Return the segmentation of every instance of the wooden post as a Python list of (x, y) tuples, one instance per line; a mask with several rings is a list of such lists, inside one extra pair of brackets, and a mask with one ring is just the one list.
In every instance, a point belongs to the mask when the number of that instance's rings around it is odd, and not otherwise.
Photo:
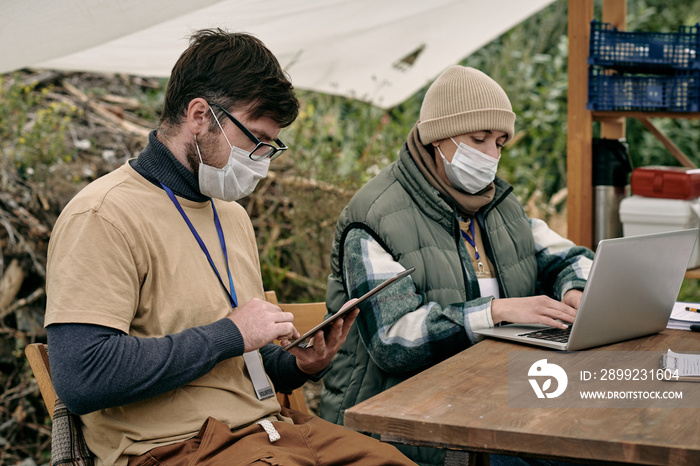
[(587, 62), (589, 46), (590, 22), (593, 18), (593, 0), (568, 0), (568, 25), (569, 45), (568, 68), (567, 163), (567, 187), (568, 191), (567, 204), (567, 236), (577, 244), (592, 248), (593, 238), (593, 207), (591, 154), (592, 150), (592, 114), (586, 108), (588, 89), (588, 81)]
[[(620, 30), (626, 30), (626, 0), (604, 0), (602, 7), (602, 21), (610, 24)], [(621, 117), (614, 119), (608, 119), (601, 121), (600, 132), (600, 137), (608, 139), (618, 139), (625, 138), (626, 131), (625, 118)]]

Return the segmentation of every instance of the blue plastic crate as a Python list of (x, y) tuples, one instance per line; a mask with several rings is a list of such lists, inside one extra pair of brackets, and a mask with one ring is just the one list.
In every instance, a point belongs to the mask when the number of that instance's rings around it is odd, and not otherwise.
[(700, 112), (700, 71), (679, 70), (673, 75), (632, 75), (616, 73), (608, 69), (589, 67), (588, 100), (587, 109), (602, 111), (639, 111), (652, 112), (656, 111), (679, 112)]
[(588, 64), (592, 65), (610, 67), (620, 71), (633, 72), (642, 72), (662, 74), (670, 74), (679, 69), (693, 70), (700, 69), (700, 22), (694, 26), (680, 26), (677, 33), (641, 32), (620, 31), (608, 23), (604, 23), (593, 20), (591, 23)]

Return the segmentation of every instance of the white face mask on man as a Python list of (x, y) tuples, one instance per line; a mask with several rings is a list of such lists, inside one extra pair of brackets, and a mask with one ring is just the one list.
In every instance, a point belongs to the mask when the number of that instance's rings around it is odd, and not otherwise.
[(448, 161), (438, 146), (437, 148), (443, 160), (446, 174), (448, 178), (454, 187), (470, 194), (475, 194), (488, 186), (495, 178), (499, 160), (492, 157), (464, 143), (457, 143), (454, 139), (450, 138), (458, 147), (453, 157), (452, 162)]
[(203, 195), (227, 201), (234, 201), (245, 197), (252, 193), (260, 180), (266, 178), (271, 160), (267, 157), (258, 161), (251, 160), (248, 151), (231, 145), (217, 117), (210, 107), (216, 121), (231, 149), (228, 162), (223, 168), (217, 168), (204, 163), (195, 137), (195, 144), (200, 160), (198, 180), (200, 191)]

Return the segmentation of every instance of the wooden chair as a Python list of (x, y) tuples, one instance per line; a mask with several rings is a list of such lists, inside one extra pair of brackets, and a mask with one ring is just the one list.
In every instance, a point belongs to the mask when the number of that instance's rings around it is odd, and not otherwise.
[[(276, 304), (284, 311), (294, 314), (294, 325), (302, 335), (314, 327), (322, 321), (325, 315), (327, 310), (325, 302), (301, 303), (278, 303), (275, 291), (265, 291), (265, 299), (269, 302)], [(289, 394), (277, 393), (277, 397), (280, 404), (288, 408), (307, 413), (309, 412), (301, 386)]]

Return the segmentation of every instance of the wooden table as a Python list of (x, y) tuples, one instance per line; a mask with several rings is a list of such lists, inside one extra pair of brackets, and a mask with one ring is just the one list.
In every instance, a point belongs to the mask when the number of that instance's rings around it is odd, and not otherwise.
[[(700, 465), (700, 410), (686, 407), (654, 408), (512, 408), (508, 406), (508, 371), (509, 351), (544, 351), (537, 348), (494, 340), (484, 340), (476, 345), (388, 390), (360, 403), (345, 412), (345, 426), (359, 431), (380, 434), (383, 440), (417, 445), (436, 446), (456, 450), (491, 453), (520, 453), (525, 456), (595, 460), (609, 464), (613, 462), (664, 465)], [(588, 351), (674, 351), (700, 352), (700, 333), (666, 329), (661, 333)], [(688, 382), (666, 382), (670, 390), (686, 389), (697, 394), (700, 383)], [(471, 461), (480, 456), (471, 454)]]

